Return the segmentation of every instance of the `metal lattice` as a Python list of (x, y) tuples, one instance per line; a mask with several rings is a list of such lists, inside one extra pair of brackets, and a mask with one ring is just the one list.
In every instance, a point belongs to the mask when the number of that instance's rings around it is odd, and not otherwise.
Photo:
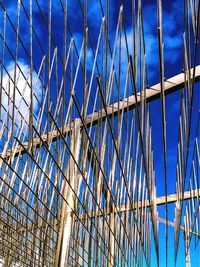
[[(159, 83), (149, 87), (149, 68), (146, 47), (148, 40), (145, 34), (146, 18), (142, 15), (146, 5), (140, 1), (100, 1), (34, 0), (27, 1), (23, 0), (8, 1), (0, 0), (0, 174), (0, 266), (139, 266), (172, 266), (170, 259), (172, 250), (174, 265), (183, 257), (187, 266), (192, 266), (195, 250), (198, 254), (200, 233), (199, 186), (200, 157), (199, 150), (200, 131), (199, 92), (200, 69), (199, 60), (199, 27), (200, 1), (185, 0), (181, 10), (177, 10), (178, 15), (183, 14), (183, 22), (179, 29), (182, 36), (182, 73), (170, 78), (165, 79), (165, 69), (170, 68), (165, 61), (163, 24), (161, 0), (154, 3), (157, 8), (157, 28), (157, 60), (159, 64), (156, 71)], [(173, 152), (174, 176), (170, 177), (169, 149), (170, 137), (168, 128), (174, 128), (177, 141)], [(171, 125), (168, 116), (174, 99), (170, 100), (167, 95), (175, 95), (179, 106), (176, 125)], [(156, 160), (160, 157), (156, 153), (160, 154), (162, 171), (157, 170)], [(160, 150), (153, 151), (159, 135)], [(171, 182), (174, 186), (173, 194), (169, 189)], [(131, 27), (126, 26), (131, 17)], [(111, 9), (115, 9), (113, 17), (111, 17)], [(94, 31), (94, 22), (98, 30)], [(159, 227), (164, 223), (165, 228)]]

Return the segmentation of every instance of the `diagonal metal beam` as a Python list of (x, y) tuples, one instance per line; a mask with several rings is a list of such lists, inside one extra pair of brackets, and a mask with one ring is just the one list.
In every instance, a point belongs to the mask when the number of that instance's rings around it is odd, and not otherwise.
[[(122, 109), (125, 113), (126, 112), (134, 108), (136, 104), (136, 99), (135, 95), (132, 95), (120, 101), (107, 106), (105, 113), (105, 109), (100, 110), (88, 115), (85, 120), (85, 123), (87, 127), (98, 124), (99, 120), (106, 120), (106, 112), (110, 117), (117, 116)], [(165, 95), (172, 93), (184, 87), (186, 81), (189, 78), (185, 76), (185, 73), (181, 73), (166, 80), (165, 79), (164, 86)], [(160, 97), (161, 89), (160, 82), (159, 84), (154, 85), (147, 89), (144, 95), (146, 94), (146, 103), (156, 99)], [(27, 152), (20, 146), (13, 149), (6, 151), (0, 155), (5, 159), (10, 157), (12, 150), (12, 155), (17, 156), (21, 153), (22, 154)], [(58, 131), (53, 131), (48, 134), (48, 139), (54, 141), (60, 138)], [(200, 81), (200, 64), (195, 69), (195, 82)], [(34, 138), (33, 142), (36, 149), (42, 145), (40, 138)], [(66, 135), (71, 131), (71, 127), (67, 124), (61, 132)], [(47, 134), (43, 134), (41, 137), (45, 143), (47, 141)], [(140, 92), (137, 95), (137, 101), (139, 105), (142, 98), (141, 99)], [(193, 68), (190, 70), (191, 80), (193, 76)], [(25, 148), (28, 148), (28, 142), (26, 142), (23, 144)]]
[[(120, 205), (122, 206), (118, 207), (118, 211), (114, 208), (113, 207), (112, 212), (126, 212), (138, 209), (151, 206), (150, 205), (149, 199), (144, 201), (139, 201), (135, 203), (134, 204), (133, 206), (125, 205)], [(183, 197), (181, 193), (180, 200), (183, 201), (188, 200), (192, 198), (196, 198), (200, 197), (200, 189), (195, 190), (185, 191)], [(82, 219), (87, 219), (88, 216), (91, 218), (99, 217), (103, 215), (101, 214), (103, 213), (93, 212), (88, 215), (88, 214), (83, 214), (79, 215), (79, 218)], [(167, 204), (175, 203), (177, 200), (177, 194), (171, 194), (167, 195)], [(162, 197), (157, 197), (155, 200), (157, 206), (163, 205), (166, 204), (166, 200), (165, 196), (160, 196)], [(111, 212), (110, 212), (105, 209), (103, 214), (110, 215)]]
[[(175, 227), (175, 224), (174, 223), (170, 221), (166, 221), (166, 220), (160, 217), (157, 218), (158, 222), (166, 224), (171, 227)], [(189, 229), (189, 233), (193, 235), (198, 237), (199, 238), (200, 238), (200, 234), (196, 232), (194, 232), (190, 230)], [(185, 228), (182, 226), (179, 227), (181, 231), (185, 232)]]

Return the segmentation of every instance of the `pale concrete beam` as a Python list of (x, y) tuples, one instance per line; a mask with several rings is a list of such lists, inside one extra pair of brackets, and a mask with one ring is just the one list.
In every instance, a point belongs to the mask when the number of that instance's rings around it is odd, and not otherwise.
[[(131, 95), (125, 99), (107, 106), (106, 110), (109, 117), (116, 116), (122, 110), (127, 111), (135, 108), (136, 103), (136, 99), (135, 95)], [(185, 81), (185, 73), (181, 73), (166, 80), (164, 86), (165, 93), (166, 95), (184, 87)], [(139, 105), (141, 100), (146, 94), (146, 102), (149, 102), (160, 97), (161, 87), (159, 82), (158, 84), (154, 85), (147, 89), (142, 94), (142, 98), (140, 93), (137, 94), (137, 101)], [(91, 124), (94, 125), (98, 124), (99, 120), (106, 120), (106, 114), (105, 109), (103, 109), (88, 115), (85, 120), (86, 127), (89, 127)], [(58, 131), (53, 131), (48, 134), (48, 140), (54, 141), (60, 138)], [(13, 149), (12, 153), (16, 156), (20, 153), (24, 153), (26, 152), (23, 147), (19, 146)], [(195, 69), (195, 81), (200, 81), (200, 64)], [(61, 132), (65, 135), (70, 133), (71, 127), (67, 124)], [(41, 140), (38, 138), (34, 138), (33, 141), (36, 148), (42, 146)], [(0, 154), (4, 158), (10, 158), (10, 150), (8, 150)], [(44, 142), (47, 142), (47, 133), (41, 136)], [(28, 147), (28, 142), (24, 142), (24, 147)], [(191, 79), (193, 76), (193, 69), (191, 69)], [(187, 81), (187, 76), (186, 79)], [(79, 125), (82, 126), (84, 125)]]
[[(146, 201), (139, 201), (133, 204), (132, 206), (128, 204), (129, 205), (122, 205), (116, 209), (114, 206), (112, 212), (118, 213), (131, 211), (134, 210), (146, 207), (150, 207), (150, 203), (149, 200), (144, 200)], [(196, 189), (198, 190), (185, 191), (184, 194), (184, 196), (180, 196), (180, 199), (181, 201), (188, 200), (188, 199), (200, 197), (200, 189)], [(102, 212), (92, 212), (88, 214), (83, 214), (79, 215), (79, 218), (82, 219), (87, 219), (88, 217), (93, 218), (102, 216)], [(169, 194), (171, 195), (167, 195), (167, 204), (169, 204), (173, 203), (177, 201), (177, 195), (175, 194)], [(166, 196), (156, 197), (156, 205), (158, 206), (166, 204), (166, 200), (165, 202)], [(105, 209), (103, 209), (103, 213), (105, 216), (110, 214), (111, 212)]]
[[(135, 95), (132, 95), (128, 97), (107, 107), (106, 111), (107, 111), (108, 116), (115, 116), (117, 115), (119, 111), (123, 110), (125, 111), (130, 110), (134, 108), (136, 104), (136, 99)], [(166, 95), (184, 87), (185, 81), (185, 73), (181, 73), (166, 80), (165, 79), (164, 86), (164, 90)], [(159, 82), (158, 84), (154, 85), (147, 89), (142, 94), (142, 98), (140, 93), (137, 94), (137, 101), (139, 105), (141, 100), (146, 94), (146, 99), (145, 97), (146, 102), (149, 102), (160, 97), (161, 88)], [(97, 124), (100, 119), (104, 119), (106, 118), (106, 114), (105, 109), (100, 110), (102, 111), (98, 111), (91, 114), (87, 116), (87, 121), (86, 119), (88, 126), (92, 121), (92, 124)], [(197, 65), (195, 69), (195, 81), (199, 81), (200, 79), (200, 65)], [(193, 76), (193, 69), (191, 69), (191, 79)]]

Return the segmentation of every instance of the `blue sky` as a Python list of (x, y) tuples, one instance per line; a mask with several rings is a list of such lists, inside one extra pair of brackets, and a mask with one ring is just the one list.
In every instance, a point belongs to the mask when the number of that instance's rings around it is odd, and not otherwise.
[[(163, 1), (163, 28), (165, 68), (165, 78), (168, 78), (181, 72), (183, 68), (183, 43), (182, 39), (183, 19), (183, 0), (177, 0), (175, 1)], [(159, 65), (158, 48), (157, 25), (157, 10), (156, 1), (143, 1), (143, 16), (145, 39), (147, 62), (148, 85), (152, 85), (159, 82)], [(174, 193), (176, 190), (175, 186), (176, 174), (175, 170), (177, 153), (178, 125), (180, 110), (180, 91), (166, 97), (167, 137), (168, 177), (169, 187), (169, 193)], [(164, 195), (163, 161), (161, 119), (161, 104), (160, 100), (156, 100), (151, 104), (152, 132), (156, 175), (157, 195)], [(83, 24), (81, 12), (77, 1), (68, 1), (68, 16), (71, 29), (78, 52), (80, 52), (83, 40)], [(88, 26), (91, 40), (94, 48), (96, 48), (97, 42), (102, 20), (102, 15), (99, 2), (90, 0), (88, 3)], [(63, 55), (63, 16), (58, 15), (62, 12), (60, 4), (60, 0), (52, 0), (52, 34), (61, 55)], [(48, 32), (35, 1), (33, 1), (33, 23), (38, 36), (41, 41), (45, 54), (48, 55)], [(111, 47), (113, 48), (120, 5), (120, 1), (110, 0), (110, 19), (109, 17), (110, 29), (109, 36)], [(35, 79), (44, 55), (37, 44), (35, 37), (33, 37), (34, 46), (33, 57), (33, 62), (35, 67), (34, 80), (37, 83), (35, 93), (40, 102), (42, 98), (40, 82)], [(130, 9), (131, 8), (131, 1), (124, 1), (124, 14), (129, 51), (133, 56), (132, 21)], [(25, 48), (29, 51), (29, 28), (25, 12), (21, 6), (20, 27), (20, 35), (24, 43)], [(11, 18), (14, 25), (16, 25), (17, 1), (13, 1), (1, 0), (5, 6), (8, 14)], [(19, 65), (28, 76), (29, 61), (25, 51), (21, 44), (19, 44)], [(7, 43), (14, 55), (15, 50), (15, 35), (11, 25), (8, 21), (6, 36)], [(199, 90), (196, 90), (199, 85), (198, 83), (195, 88), (194, 101), (194, 113), (193, 120), (194, 126), (199, 107)], [(5, 57), (5, 64), (10, 75), (13, 76), (13, 60), (7, 51)], [(92, 66), (94, 60), (90, 44), (88, 46), (88, 77), (90, 77)], [(123, 88), (128, 59), (125, 55), (122, 59), (122, 88), (121, 95), (123, 95)], [(78, 101), (82, 102), (82, 79), (79, 75), (76, 87), (76, 94), (80, 97)], [(43, 11), (44, 17), (48, 21), (48, 1), (40, 0), (39, 2)], [(183, 243), (181, 243), (177, 266), (183, 266), (181, 259), (183, 256)], [(3, 12), (0, 6), (0, 33), (3, 34)], [(194, 252), (193, 258), (198, 261), (191, 266), (199, 265), (198, 252)], [(28, 107), (22, 103), (20, 107), (25, 115), (28, 111)], [(122, 52), (126, 54), (125, 41), (123, 38), (122, 43)], [(52, 89), (51, 94), (52, 99), (55, 101), (56, 90)], [(35, 100), (34, 112), (37, 115), (38, 110), (37, 101)], [(74, 64), (76, 67), (78, 60), (76, 54), (74, 52)], [(67, 32), (67, 50), (70, 42), (69, 32)], [(194, 137), (194, 132), (192, 132), (191, 145), (191, 149), (193, 147)], [(173, 221), (174, 216), (173, 212), (170, 212), (169, 220)], [(29, 1), (23, 1), (24, 4), (28, 11)], [(100, 51), (97, 61), (100, 63), (102, 51)], [(164, 266), (164, 255), (161, 259), (161, 266)], [(25, 98), (28, 100), (30, 89), (26, 93)], [(61, 63), (58, 60), (58, 67), (62, 72)], [(5, 73), (3, 83), (6, 84), (7, 78)], [(52, 45), (51, 58), (54, 52), (54, 45)], [(165, 244), (161, 234), (160, 243)], [(170, 257), (172, 261), (171, 266), (173, 266), (173, 252)], [(164, 214), (163, 209), (159, 209), (160, 214)], [(165, 229), (160, 225), (162, 234)], [(106, 1), (102, 1), (105, 10)], [(161, 253), (165, 254), (165, 250), (161, 249)], [(172, 247), (174, 242), (169, 240)], [(61, 74), (57, 80), (61, 81)], [(21, 83), (26, 82), (22, 78)], [(197, 64), (200, 63), (199, 56)], [(91, 102), (88, 108), (91, 109)], [(191, 30), (191, 36), (193, 36), (192, 29)], [(56, 83), (52, 83), (52, 88), (55, 84)], [(97, 75), (96, 69), (94, 74)], [(193, 48), (191, 52), (193, 54)]]

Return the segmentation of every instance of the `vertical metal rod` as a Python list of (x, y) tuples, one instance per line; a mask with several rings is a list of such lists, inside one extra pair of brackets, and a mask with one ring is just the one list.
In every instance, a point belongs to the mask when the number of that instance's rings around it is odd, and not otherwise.
[[(64, 201), (62, 204), (60, 227), (60, 230), (58, 240), (56, 256), (55, 261), (55, 266), (63, 267), (67, 266), (67, 262), (69, 253), (69, 248), (71, 233), (73, 226), (73, 212), (75, 205), (75, 197), (70, 187), (66, 182), (64, 188), (63, 197), (67, 200), (68, 206)], [(80, 122), (77, 118), (73, 123), (73, 130), (71, 135), (70, 144), (70, 149), (73, 153), (74, 159), (79, 163), (79, 158), (81, 142)], [(78, 176), (78, 171), (74, 161), (70, 156), (68, 165), (67, 174), (70, 180), (70, 183), (73, 189), (76, 190), (75, 185), (76, 187)]]

